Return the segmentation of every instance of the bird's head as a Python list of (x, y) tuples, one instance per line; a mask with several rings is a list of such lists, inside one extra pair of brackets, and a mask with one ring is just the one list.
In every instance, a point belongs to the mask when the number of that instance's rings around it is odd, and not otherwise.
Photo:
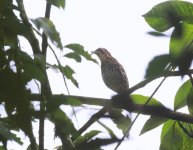
[(104, 48), (99, 48), (97, 49), (96, 50), (92, 52), (92, 54), (96, 54), (98, 56), (101, 61), (107, 59), (108, 57), (112, 57), (111, 56), (110, 52), (107, 52), (109, 51)]

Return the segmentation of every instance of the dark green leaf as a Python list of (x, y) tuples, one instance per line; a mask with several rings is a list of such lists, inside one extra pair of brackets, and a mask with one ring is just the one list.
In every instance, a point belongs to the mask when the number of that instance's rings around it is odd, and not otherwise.
[(111, 110), (109, 113), (110, 117), (112, 120), (121, 131), (122, 129), (122, 131), (124, 135), (127, 131), (128, 127), (131, 123), (131, 119), (127, 116), (124, 116), (121, 112), (123, 111), (119, 110), (114, 109), (116, 110)]
[(174, 103), (174, 110), (180, 109), (181, 108), (185, 106), (187, 101), (186, 102), (188, 95), (188, 94), (192, 88), (192, 85), (190, 80), (187, 80), (178, 90), (175, 96)]
[(70, 79), (75, 86), (78, 87), (78, 82), (74, 79), (73, 75), (75, 72), (74, 71), (70, 66), (66, 65), (65, 67), (62, 67), (62, 73), (69, 79)]
[(82, 56), (86, 59), (90, 61), (92, 61), (96, 63), (97, 63), (97, 61), (91, 57), (91, 55), (86, 51), (85, 50), (83, 46), (79, 44), (69, 44), (65, 46), (65, 47), (70, 49), (74, 51), (74, 53), (76, 53), (78, 55)]
[(67, 115), (60, 109), (59, 109), (55, 110), (55, 111), (51, 113), (50, 118), (52, 122), (53, 122), (59, 126), (63, 133), (64, 132), (66, 134), (72, 135), (73, 136), (77, 136), (77, 134), (78, 134), (76, 129), (75, 129), (74, 125), (71, 120), (72, 119), (69, 119)]
[(22, 140), (15, 135), (17, 134), (12, 133), (10, 127), (9, 129), (9, 125), (8, 125), (2, 121), (0, 121), (0, 136), (8, 140), (12, 140), (16, 142), (21, 145), (24, 144), (20, 141)]
[(18, 58), (20, 62), (20, 66), (23, 70), (24, 68), (24, 71), (25, 75), (30, 76), (28, 77), (34, 78), (41, 82), (45, 82), (46, 79), (44, 74), (42, 70), (38, 67), (34, 60), (26, 53), (21, 51), (18, 51)]
[(181, 150), (192, 150), (193, 148), (193, 138), (191, 138), (187, 136), (184, 138), (183, 149)]
[(165, 70), (168, 65), (171, 61), (170, 56), (167, 54), (164, 55), (160, 55), (153, 58), (153, 60), (151, 60), (146, 71), (146, 75), (145, 76), (146, 78), (151, 77), (152, 77), (162, 74), (168, 70)]
[(74, 59), (76, 62), (81, 62), (81, 56), (76, 53), (72, 52), (68, 53), (64, 55), (65, 57)]
[(178, 126), (176, 122), (171, 120), (168, 120), (164, 125), (162, 129), (161, 138), (160, 150), (182, 150), (183, 144), (183, 136), (181, 134), (181, 130)]
[(188, 109), (191, 115), (192, 113), (193, 115), (193, 88), (191, 87), (187, 95), (187, 101)]
[(156, 116), (151, 116), (146, 122), (141, 131), (140, 134), (141, 135), (159, 126), (168, 120), (165, 118), (160, 117)]
[(62, 45), (61, 41), (60, 36), (55, 27), (55, 26), (52, 21), (47, 18), (40, 17), (36, 19), (32, 19), (31, 21), (35, 24), (38, 29), (42, 28), (43, 30), (43, 31), (48, 38), (49, 36), (49, 38), (52, 42), (54, 44), (59, 48), (61, 49), (63, 48)]
[(146, 22), (154, 29), (160, 32), (161, 32), (165, 31), (174, 26), (177, 26), (179, 22), (184, 21), (191, 23), (193, 23), (193, 4), (189, 2), (181, 1), (167, 1), (162, 3), (161, 3), (153, 7), (149, 12), (144, 15)]
[(53, 5), (59, 8), (61, 7), (64, 8), (65, 6), (65, 0), (48, 0), (46, 1)]
[(147, 32), (148, 34), (153, 36), (160, 37), (164, 37), (168, 36), (162, 33), (153, 31), (149, 31), (151, 32)]

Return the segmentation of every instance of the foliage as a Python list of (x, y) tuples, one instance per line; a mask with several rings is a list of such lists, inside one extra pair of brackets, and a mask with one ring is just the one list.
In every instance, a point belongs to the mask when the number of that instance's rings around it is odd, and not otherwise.
[[(98, 120), (98, 124), (106, 130), (109, 138), (104, 139), (97, 136), (102, 132), (98, 130), (86, 130), (89, 126), (84, 130), (84, 134), (77, 129), (74, 123), (64, 110), (59, 107), (62, 105), (70, 105), (74, 107), (78, 107), (83, 105), (99, 105), (104, 106), (104, 99), (97, 100), (101, 102), (93, 104), (94, 98), (61, 95), (57, 96), (51, 92), (48, 78), (47, 69), (56, 70), (62, 74), (66, 88), (68, 88), (65, 80), (69, 80), (78, 88), (78, 82), (74, 77), (75, 72), (70, 64), (63, 65), (59, 60), (55, 52), (59, 49), (64, 52), (64, 59), (73, 59), (78, 63), (82, 63), (82, 58), (92, 62), (97, 63), (81, 44), (74, 43), (63, 45), (60, 34), (52, 21), (49, 17), (51, 12), (48, 8), (53, 6), (59, 8), (65, 8), (65, 0), (47, 0), (46, 14), (45, 17), (41, 17), (30, 19), (26, 15), (22, 0), (16, 0), (16, 3), (11, 0), (1, 0), (0, 3), (0, 94), (0, 105), (5, 108), (6, 116), (0, 118), (0, 140), (3, 144), (0, 149), (5, 149), (9, 140), (22, 144), (24, 143), (16, 133), (22, 130), (30, 140), (30, 146), (27, 148), (35, 150), (39, 147), (40, 150), (45, 149), (42, 143), (46, 142), (41, 138), (39, 138), (39, 143), (34, 135), (32, 123), (38, 118), (40, 122), (40, 137), (44, 136), (44, 122), (46, 118), (55, 125), (55, 134), (68, 149), (101, 149), (102, 146), (114, 143), (120, 141), (113, 130), (102, 122), (102, 120)], [(193, 3), (182, 1), (166, 1), (155, 6), (148, 12), (144, 15), (145, 21), (156, 31), (148, 32), (154, 36), (164, 36), (164, 32), (171, 29), (172, 33), (170, 37), (169, 50), (168, 54), (156, 56), (150, 62), (146, 71), (145, 80), (146, 84), (160, 77), (179, 76), (183, 76), (188, 75), (190, 79), (181, 85), (176, 93), (174, 100), (174, 113), (181, 108), (188, 106), (189, 114), (193, 114), (193, 84), (192, 71), (191, 67), (193, 56)], [(163, 124), (160, 148), (165, 150), (174, 149), (192, 149), (193, 145), (192, 138), (193, 136), (191, 124), (158, 116), (152, 115), (146, 122), (143, 127), (140, 134), (143, 134)], [(128, 126), (133, 126), (130, 117), (124, 114), (122, 109), (112, 108), (108, 113), (108, 117), (112, 122), (119, 129), (125, 134), (127, 131)], [(140, 105), (155, 106), (167, 108), (152, 96), (146, 96), (138, 94), (131, 94), (131, 98), (136, 106)], [(39, 93), (36, 95), (27, 88), (28, 84), (34, 81), (40, 88)], [(30, 55), (28, 51), (19, 45), (22, 42), (21, 37), (28, 41), (34, 55)], [(51, 50), (58, 64), (50, 64), (46, 59), (48, 50)], [(40, 105), (40, 110), (36, 108), (33, 102), (35, 99)], [(140, 88), (140, 82), (135, 90)], [(62, 145), (57, 148), (62, 150)], [(93, 121), (88, 118), (88, 122)], [(145, 83), (142, 80), (141, 84)], [(33, 98), (34, 95), (38, 97)], [(42, 45), (41, 49), (39, 45)]]

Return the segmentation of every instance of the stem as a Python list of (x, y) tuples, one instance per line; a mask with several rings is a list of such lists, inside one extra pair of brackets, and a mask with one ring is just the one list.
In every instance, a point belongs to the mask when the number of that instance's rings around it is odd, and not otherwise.
[[(45, 117), (44, 115), (46, 110), (45, 109), (46, 97), (43, 95), (46, 95), (47, 91), (45, 94), (45, 92), (48, 86), (47, 84), (42, 84), (42, 88), (40, 89), (42, 89), (41, 94), (42, 92), (42, 100), (40, 102), (40, 109), (41, 115), (39, 121), (39, 150), (44, 150), (44, 131), (45, 121)], [(47, 52), (48, 43), (46, 35), (43, 32), (42, 37), (42, 54), (44, 62), (43, 64), (45, 64), (44, 66), (42, 66), (44, 71), (46, 72), (46, 60)], [(48, 3), (46, 3), (46, 5), (45, 18), (49, 18), (50, 16), (51, 9), (51, 5)], [(49, 92), (48, 94), (49, 96), (51, 92)]]

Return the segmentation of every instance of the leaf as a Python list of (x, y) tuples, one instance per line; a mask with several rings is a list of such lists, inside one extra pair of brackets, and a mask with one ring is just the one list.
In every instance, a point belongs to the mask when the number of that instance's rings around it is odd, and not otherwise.
[(144, 15), (146, 22), (154, 29), (160, 32), (163, 32), (169, 29), (174, 26), (177, 26), (178, 23), (182, 21), (185, 21), (189, 23), (193, 23), (193, 4), (189, 2), (181, 1), (166, 1), (154, 6), (151, 10)]
[(177, 28), (176, 27), (172, 33), (172, 35), (170, 41), (170, 54), (173, 60), (179, 68), (179, 69), (182, 73), (182, 75), (186, 73), (188, 71), (192, 61), (193, 57), (193, 25), (191, 24), (185, 23), (181, 23), (181, 32), (179, 37), (179, 32)]
[(182, 150), (183, 144), (183, 136), (182, 136), (180, 131), (182, 130), (177, 126), (177, 125), (175, 121), (169, 120), (164, 124), (164, 125), (162, 129), (161, 138), (160, 150)]
[(69, 44), (65, 46), (65, 47), (70, 49), (74, 51), (74, 53), (76, 53), (78, 55), (82, 56), (86, 59), (93, 62), (97, 63), (97, 61), (91, 57), (91, 55), (86, 51), (85, 50), (83, 46), (79, 44)]
[(151, 116), (146, 122), (141, 131), (140, 134), (141, 135), (159, 126), (168, 120), (168, 119), (161, 117), (155, 116)]
[(62, 94), (57, 96), (52, 96), (52, 99), (51, 100), (47, 102), (47, 111), (50, 112), (51, 112), (59, 108), (60, 105), (65, 105), (78, 106), (82, 105), (81, 101), (78, 99), (74, 97), (72, 97), (64, 98), (64, 94), (63, 96)]
[(75, 72), (74, 71), (70, 66), (66, 65), (65, 67), (62, 67), (62, 73), (69, 79), (70, 79), (75, 86), (78, 87), (78, 82), (74, 79), (73, 75)]
[(61, 7), (64, 8), (65, 6), (65, 0), (48, 0), (46, 1), (53, 5), (59, 8)]
[[(149, 98), (148, 96), (144, 96), (139, 94), (132, 94), (131, 97), (132, 101), (137, 104), (141, 104), (144, 105)], [(148, 104), (146, 105), (152, 105), (163, 106), (160, 102), (153, 98), (152, 98)]]
[(150, 31), (146, 33), (148, 33), (148, 34), (153, 36), (160, 37), (164, 37), (168, 36), (162, 33), (153, 31)]
[(168, 70), (165, 70), (169, 63), (171, 62), (170, 55), (166, 54), (162, 55), (160, 55), (153, 58), (153, 60), (151, 60), (149, 64), (147, 69), (146, 70), (146, 74), (145, 76), (146, 78), (151, 77), (157, 76), (161, 74), (162, 74)]
[(193, 88), (191, 87), (187, 95), (187, 103), (188, 109), (191, 115), (192, 113), (193, 115)]
[(12, 140), (16, 142), (21, 145), (23, 144), (23, 143), (20, 138), (17, 137), (16, 134), (12, 133), (10, 127), (9, 129), (9, 125), (2, 121), (0, 121), (0, 136), (6, 139), (7, 140)]
[(59, 126), (62, 131), (66, 134), (68, 134), (73, 136), (77, 136), (78, 134), (77, 130), (76, 130), (72, 121), (68, 117), (61, 109), (59, 109), (55, 110), (55, 111), (51, 113), (50, 118), (52, 122), (53, 122)]
[(69, 81), (70, 79), (72, 83), (77, 87), (78, 87), (78, 83), (74, 77), (73, 76), (74, 72), (75, 74), (74, 70), (69, 66), (67, 64), (64, 68), (64, 66), (59, 67), (61, 66), (48, 64), (46, 65), (51, 68), (57, 70), (55, 69), (60, 70), (60, 72), (66, 76), (67, 79), (68, 77)]
[(74, 142), (75, 146), (78, 147), (80, 147), (78, 146), (84, 143), (86, 143), (90, 140), (95, 136), (100, 133), (102, 132), (97, 130), (93, 130), (87, 133), (83, 136), (79, 136)]
[(64, 55), (65, 57), (74, 59), (76, 62), (81, 62), (81, 58), (80, 55), (76, 54), (78, 53), (71, 52), (69, 53), (68, 53)]
[(111, 129), (103, 123), (102, 122), (98, 120), (97, 122), (108, 131), (108, 132), (112, 139), (113, 138), (117, 138), (113, 131), (111, 130), (113, 129)]
[(174, 101), (174, 110), (180, 109), (181, 108), (185, 106), (187, 101), (186, 102), (188, 95), (189, 91), (192, 89), (192, 85), (190, 80), (187, 80), (186, 82), (182, 84), (180, 88), (178, 90), (175, 96)]
[(121, 131), (122, 129), (122, 131), (124, 135), (127, 131), (128, 127), (131, 123), (131, 119), (127, 116), (124, 116), (121, 112), (121, 110), (118, 110), (114, 109), (116, 110), (111, 110), (109, 113), (110, 117), (112, 120)]
[(46, 78), (43, 72), (37, 65), (33, 59), (26, 53), (21, 51), (18, 51), (18, 58), (20, 62), (20, 66), (23, 70), (24, 68), (24, 71), (25, 75), (30, 76), (28, 77), (34, 78), (43, 83), (44, 81), (45, 83)]
[(60, 36), (55, 27), (55, 26), (52, 21), (47, 18), (40, 17), (36, 19), (31, 19), (31, 21), (35, 24), (38, 29), (42, 28), (43, 30), (43, 31), (48, 38), (49, 36), (49, 38), (52, 42), (55, 45), (59, 48), (62, 49), (63, 47), (61, 41)]

